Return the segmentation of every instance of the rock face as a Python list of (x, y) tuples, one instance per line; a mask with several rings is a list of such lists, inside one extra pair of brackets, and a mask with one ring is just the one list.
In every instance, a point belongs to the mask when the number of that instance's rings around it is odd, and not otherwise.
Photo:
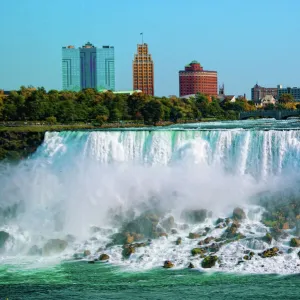
[(246, 218), (246, 215), (244, 211), (242, 210), (244, 209), (239, 208), (235, 208), (233, 211), (233, 219), (238, 220), (238, 221), (242, 220)]
[(208, 211), (205, 209), (201, 209), (197, 210), (186, 210), (182, 212), (181, 217), (182, 218), (187, 222), (193, 224), (199, 223), (203, 223), (208, 216)]
[(218, 259), (218, 256), (212, 255), (213, 256), (208, 256), (203, 259), (201, 264), (203, 268), (210, 268), (214, 266), (215, 266), (216, 263)]
[(300, 238), (292, 238), (290, 242), (290, 246), (293, 247), (300, 247)]
[(193, 269), (191, 268), (195, 268), (194, 264), (190, 262), (188, 268)]
[(110, 256), (104, 253), (99, 256), (99, 260), (102, 261), (109, 260), (110, 257), (108, 257)]
[(279, 249), (277, 247), (273, 247), (271, 248), (270, 248), (262, 252), (260, 255), (262, 258), (267, 258), (275, 256), (279, 255), (278, 254)]
[(8, 233), (4, 231), (0, 231), (0, 251), (3, 247), (4, 249), (4, 246), (9, 237), (9, 234)]
[(51, 239), (45, 244), (42, 251), (43, 253), (43, 255), (47, 255), (56, 254), (60, 253), (66, 249), (69, 243), (63, 240), (57, 239)]
[(163, 267), (166, 268), (173, 268), (174, 266), (175, 265), (171, 262), (172, 261), (166, 260), (164, 263)]

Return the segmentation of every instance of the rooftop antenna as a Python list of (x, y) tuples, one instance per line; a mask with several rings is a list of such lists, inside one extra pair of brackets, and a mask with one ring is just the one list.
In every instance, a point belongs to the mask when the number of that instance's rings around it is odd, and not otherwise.
[(142, 36), (142, 46), (143, 44), (143, 32), (139, 34)]

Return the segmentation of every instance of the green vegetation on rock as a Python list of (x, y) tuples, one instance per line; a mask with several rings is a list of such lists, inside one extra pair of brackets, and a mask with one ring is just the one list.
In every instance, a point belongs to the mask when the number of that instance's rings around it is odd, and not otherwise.
[(203, 259), (201, 265), (204, 268), (210, 268), (214, 266), (215, 266), (215, 265), (218, 260), (218, 256), (214, 255), (210, 255), (212, 256), (208, 256)]

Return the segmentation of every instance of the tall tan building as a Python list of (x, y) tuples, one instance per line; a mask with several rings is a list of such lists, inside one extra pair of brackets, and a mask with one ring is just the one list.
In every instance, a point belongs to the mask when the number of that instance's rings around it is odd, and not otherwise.
[(148, 45), (146, 43), (138, 44), (137, 49), (137, 54), (135, 54), (133, 62), (133, 90), (140, 90), (144, 93), (150, 95), (154, 95), (154, 65), (152, 59), (151, 54), (148, 53)]

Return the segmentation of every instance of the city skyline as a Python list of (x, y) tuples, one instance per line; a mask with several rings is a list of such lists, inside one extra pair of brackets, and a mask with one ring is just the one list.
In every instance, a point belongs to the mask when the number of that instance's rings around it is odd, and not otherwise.
[[(141, 41), (140, 32), (144, 32), (144, 41), (151, 46), (151, 52), (155, 65), (155, 94), (159, 96), (179, 95), (178, 72), (187, 61), (198, 60), (209, 70), (218, 70), (219, 84), (225, 83), (227, 93), (237, 95), (245, 93), (250, 98), (251, 89), (256, 81), (262, 86), (275, 86), (279, 83), (285, 86), (300, 86), (300, 80), (297, 74), (300, 67), (298, 56), (300, 44), (294, 37), (298, 34), (300, 27), (297, 14), (300, 8), (300, 1), (252, 1), (248, 3), (232, 0), (226, 2), (218, 0), (212, 3), (191, 0), (188, 4), (178, 1), (167, 1), (162, 6), (160, 1), (130, 2), (115, 1), (110, 3), (91, 0), (89, 5), (80, 0), (66, 0), (59, 4), (59, 8), (50, 1), (46, 0), (41, 3), (37, 0), (23, 1), (13, 0), (4, 4), (5, 12), (0, 20), (0, 25), (3, 30), (0, 64), (0, 87), (6, 90), (17, 89), (22, 85), (43, 86), (47, 89), (61, 89), (61, 46), (70, 44), (81, 45), (85, 42), (92, 41), (97, 45), (104, 44), (114, 45), (116, 61), (116, 90), (122, 90), (132, 88), (132, 58), (137, 44)], [(98, 14), (104, 11), (114, 11), (114, 19), (108, 14)], [(72, 14), (67, 13), (72, 6)]]

